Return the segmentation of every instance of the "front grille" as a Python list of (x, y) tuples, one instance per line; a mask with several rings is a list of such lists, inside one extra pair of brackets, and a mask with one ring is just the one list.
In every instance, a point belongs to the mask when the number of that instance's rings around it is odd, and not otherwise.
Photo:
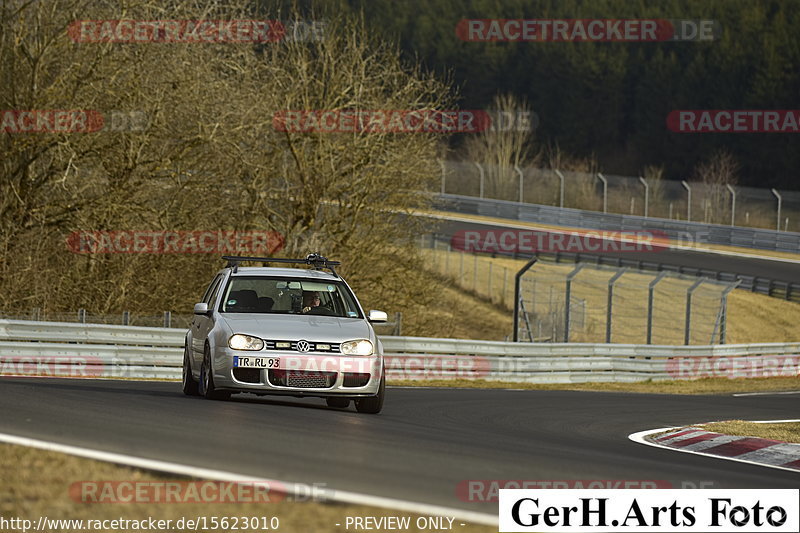
[(233, 368), (233, 375), (235, 379), (241, 382), (252, 383), (261, 383), (261, 369), (255, 368)]
[[(269, 339), (264, 339), (266, 350), (287, 351), (297, 351), (297, 341), (288, 341)], [(340, 353), (340, 343), (320, 341), (309, 341), (311, 352), (334, 353)], [(277, 343), (288, 344), (288, 347), (277, 347)], [(327, 349), (323, 348), (327, 345)]]
[(344, 373), (343, 384), (344, 387), (361, 387), (365, 386), (368, 382), (370, 378), (370, 373), (351, 373), (347, 372), (349, 373)]
[(333, 386), (336, 380), (336, 372), (323, 372), (307, 371), (289, 370), (271, 369), (268, 373), (268, 379), (272, 385), (301, 388), (329, 388)]

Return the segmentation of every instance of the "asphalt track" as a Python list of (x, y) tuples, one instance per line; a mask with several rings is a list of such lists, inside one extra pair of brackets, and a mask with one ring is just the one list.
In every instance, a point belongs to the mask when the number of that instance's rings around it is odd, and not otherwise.
[(642, 430), (722, 419), (784, 419), (797, 417), (797, 400), (787, 395), (745, 396), (681, 396), (565, 391), (526, 391), (389, 388), (384, 411), (379, 415), (361, 415), (352, 410), (328, 409), (322, 400), (237, 396), (226, 403), (182, 396), (179, 383), (25, 378), (0, 378), (0, 431), (25, 437), (266, 478), (326, 485), (328, 489), (345, 490), (496, 515), (496, 503), (462, 501), (455, 492), (459, 483), (468, 480), (649, 480), (715, 488), (800, 488), (800, 474), (665, 450), (634, 443), (626, 435)]
[[(718, 272), (726, 272), (743, 276), (763, 278), (775, 281), (796, 283), (800, 282), (800, 260), (794, 262), (771, 258), (757, 258), (740, 255), (720, 254), (697, 250), (687, 250), (670, 249), (651, 252), (604, 252), (603, 256), (653, 263), (659, 263)], [(448, 214), (446, 220), (439, 220), (432, 226), (440, 234), (451, 236), (460, 231), (469, 230), (499, 230), (524, 227), (520, 221), (509, 221), (507, 225), (495, 222), (479, 222), (472, 219), (452, 220), (451, 217), (458, 218), (458, 214)], [(586, 253), (581, 256), (590, 257), (598, 254)], [(547, 233), (546, 229), (536, 230)], [(750, 250), (757, 254), (758, 250)]]

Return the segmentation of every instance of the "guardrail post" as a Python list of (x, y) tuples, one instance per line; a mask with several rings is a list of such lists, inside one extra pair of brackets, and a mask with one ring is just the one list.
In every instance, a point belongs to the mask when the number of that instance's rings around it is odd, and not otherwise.
[(606, 338), (605, 343), (611, 343), (612, 333), (612, 323), (613, 291), (614, 285), (618, 280), (629, 269), (626, 267), (620, 270), (609, 279), (608, 286), (607, 305)]
[(726, 184), (726, 186), (729, 191), (731, 195), (731, 220), (730, 225), (735, 227), (735, 221), (736, 199), (736, 192), (734, 187), (730, 184)]
[(648, 300), (647, 323), (646, 344), (652, 344), (652, 323), (653, 317), (654, 295), (655, 286), (669, 273), (667, 271), (663, 271), (658, 274), (654, 280), (649, 283), (648, 290)]
[(687, 291), (686, 302), (685, 321), (684, 342), (685, 346), (690, 344), (691, 325), (691, 305), (693, 293), (706, 280), (703, 278), (699, 278)]
[(516, 165), (513, 167), (518, 174), (519, 178), (519, 202), (523, 204), (523, 183), (524, 177), (523, 173), (520, 168)]
[[(39, 321), (40, 319), (40, 315), (41, 309), (39, 308), (35, 308), (33, 309), (32, 310), (32, 320), (35, 321)], [(788, 293), (788, 288), (787, 290), (787, 295)]]
[(776, 231), (780, 231), (781, 214), (782, 204), (782, 197), (776, 189), (772, 188), (771, 190), (773, 194), (777, 199), (778, 202), (777, 207), (777, 218)]
[(86, 310), (84, 309), (79, 309), (78, 312), (78, 322), (81, 323), (86, 323)]
[(582, 263), (577, 265), (577, 267), (567, 275), (566, 280), (565, 303), (565, 323), (564, 342), (569, 343), (570, 325), (571, 290), (572, 279), (580, 272), (584, 265)]
[(564, 207), (565, 187), (565, 179), (562, 173), (558, 169), (554, 169), (554, 171), (558, 177), (560, 181), (560, 194), (559, 207), (562, 208)]
[(479, 197), (484, 199), (485, 183), (485, 173), (483, 167), (479, 163), (475, 162), (473, 164), (478, 168), (480, 175)]
[(603, 175), (603, 174), (598, 172), (597, 175), (598, 179), (600, 179), (603, 185), (603, 213), (607, 213), (607, 188), (608, 184), (607, 180)]
[(165, 328), (170, 328), (171, 326), (171, 311), (165, 311), (164, 314), (164, 319), (163, 323)]
[(446, 174), (446, 167), (444, 161), (440, 159), (439, 161), (441, 168), (442, 172), (441, 177), (441, 194), (445, 194)]
[(644, 178), (640, 176), (639, 179), (643, 185), (645, 190), (644, 207), (644, 217), (648, 219), (649, 207), (649, 185)]
[(122, 318), (122, 325), (126, 325), (126, 326), (130, 324), (130, 312), (128, 311), (123, 311)]
[(687, 193), (687, 222), (691, 222), (691, 211), (692, 195), (691, 188), (688, 183), (684, 180), (681, 181), (682, 186), (686, 189)]
[(513, 334), (513, 341), (518, 343), (518, 326), (520, 307), (520, 302), (521, 292), (520, 290), (521, 278), (537, 261), (536, 257), (534, 257), (519, 270), (515, 276), (515, 295), (514, 304), (513, 327), (514, 327)]

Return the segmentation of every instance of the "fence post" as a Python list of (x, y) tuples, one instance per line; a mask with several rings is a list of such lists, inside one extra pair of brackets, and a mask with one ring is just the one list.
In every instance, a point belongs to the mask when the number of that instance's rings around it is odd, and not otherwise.
[(640, 176), (639, 179), (643, 185), (645, 190), (644, 207), (644, 217), (648, 219), (649, 203), (649, 185), (644, 178)]
[(705, 278), (700, 278), (687, 290), (686, 303), (685, 320), (684, 343), (685, 345), (689, 345), (690, 341), (691, 327), (691, 305), (693, 293), (705, 280)]
[(607, 180), (603, 175), (603, 174), (598, 172), (597, 175), (598, 179), (600, 179), (603, 185), (603, 213), (607, 213), (607, 188), (608, 184)]
[[(504, 266), (503, 285), (502, 293), (503, 297), (502, 298), (503, 302), (507, 301), (505, 300), (507, 292), (507, 288), (508, 268)], [(788, 295), (788, 291), (787, 289), (787, 293)]]
[(612, 323), (613, 291), (614, 285), (618, 280), (619, 278), (627, 272), (628, 268), (625, 267), (616, 272), (610, 279), (608, 283), (607, 308), (606, 335), (606, 343), (611, 343), (612, 333)]
[(165, 311), (164, 314), (164, 327), (166, 328), (170, 328), (171, 326), (171, 311)]
[(474, 165), (478, 168), (480, 175), (479, 197), (484, 199), (485, 183), (485, 173), (483, 167), (479, 163), (475, 162)]
[(519, 270), (515, 276), (515, 291), (514, 306), (513, 341), (518, 343), (518, 332), (521, 290), (520, 290), (521, 278), (533, 265), (538, 260), (534, 257)]
[(79, 309), (78, 312), (78, 322), (81, 323), (86, 323), (86, 310), (84, 309)]
[(516, 165), (513, 167), (518, 174), (519, 176), (519, 203), (523, 203), (523, 180), (524, 178), (523, 173), (520, 168)]
[(735, 227), (735, 221), (736, 199), (736, 192), (733, 186), (726, 184), (726, 186), (729, 191), (731, 195), (731, 221), (730, 225)]
[(565, 179), (562, 173), (558, 169), (554, 169), (554, 170), (560, 181), (560, 194), (559, 207), (562, 208), (564, 207), (565, 185)]
[(777, 207), (777, 218), (776, 231), (780, 231), (781, 216), (782, 202), (782, 197), (776, 189), (772, 188), (771, 190), (773, 194), (777, 199), (778, 202)]
[(687, 191), (687, 222), (691, 222), (691, 211), (692, 195), (691, 188), (688, 183), (684, 179), (680, 182)]
[(583, 268), (584, 264), (577, 264), (577, 267), (567, 275), (566, 281), (565, 304), (565, 323), (564, 342), (569, 343), (570, 326), (571, 288), (572, 280), (580, 271)]
[(721, 299), (721, 306), (720, 313), (721, 311), (720, 324), (720, 344), (725, 344), (727, 336), (727, 300), (728, 294), (740, 284), (742, 280), (737, 280), (736, 282), (731, 284), (722, 292)]
[(646, 344), (652, 344), (652, 322), (653, 316), (654, 294), (655, 286), (669, 273), (666, 271), (661, 271), (652, 282), (651, 281), (648, 287), (648, 300)]
[(488, 275), (488, 280), (487, 295), (489, 299), (490, 303), (491, 302), (493, 301), (492, 296), (492, 270), (493, 264), (490, 260), (489, 264)]

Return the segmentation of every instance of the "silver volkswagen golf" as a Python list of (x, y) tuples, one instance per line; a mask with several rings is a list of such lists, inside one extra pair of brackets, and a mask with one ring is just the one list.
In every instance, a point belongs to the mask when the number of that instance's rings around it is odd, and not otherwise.
[[(347, 408), (353, 399), (357, 412), (379, 414), (384, 403), (385, 387), (383, 348), (370, 324), (387, 321), (386, 312), (373, 310), (366, 315), (349, 286), (336, 272), (339, 262), (329, 260), (317, 254), (310, 254), (304, 259), (262, 258), (226, 256), (227, 266), (216, 274), (201, 301), (194, 306), (194, 319), (186, 336), (183, 363), (183, 393), (214, 399), (227, 399), (234, 393), (274, 394), (325, 398), (330, 407)], [(314, 268), (239, 267), (245, 261), (266, 263), (289, 263), (309, 265)]]

